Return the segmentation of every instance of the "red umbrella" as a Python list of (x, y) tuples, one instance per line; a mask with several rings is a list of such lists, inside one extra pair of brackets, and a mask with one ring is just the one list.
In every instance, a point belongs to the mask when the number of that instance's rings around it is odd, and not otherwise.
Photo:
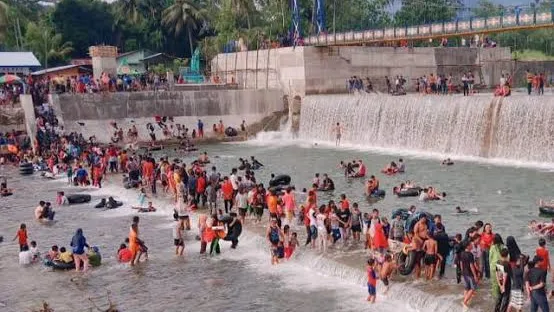
[(0, 84), (22, 83), (22, 79), (16, 75), (6, 74), (7, 75), (0, 76)]

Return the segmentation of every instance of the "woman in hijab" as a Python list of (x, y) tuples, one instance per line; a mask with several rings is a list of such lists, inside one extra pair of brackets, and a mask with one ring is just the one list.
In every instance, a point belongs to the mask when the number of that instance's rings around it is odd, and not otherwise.
[(83, 272), (87, 272), (89, 263), (88, 257), (84, 249), (85, 247), (90, 248), (86, 241), (86, 239), (83, 234), (82, 228), (79, 228), (73, 237), (70, 245), (73, 247), (73, 255), (75, 264), (75, 268), (78, 273), (81, 266), (81, 261), (83, 264)]
[[(498, 234), (494, 234), (493, 244), (489, 250), (489, 261), (491, 276), (493, 272), (496, 272), (496, 265), (500, 258), (500, 252), (504, 247), (502, 237)], [(496, 299), (500, 294), (500, 287), (496, 278), (491, 278), (491, 284), (492, 296)]]
[(512, 268), (515, 266), (516, 262), (520, 257), (521, 256), (521, 252), (513, 236), (508, 236), (507, 238), (506, 245), (507, 250), (508, 248), (509, 254), (509, 261)]

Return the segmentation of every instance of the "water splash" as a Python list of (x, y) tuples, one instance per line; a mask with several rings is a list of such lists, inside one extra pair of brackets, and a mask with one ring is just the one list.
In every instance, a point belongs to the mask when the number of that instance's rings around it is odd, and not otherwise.
[(300, 139), (305, 141), (335, 143), (332, 127), (336, 122), (340, 122), (344, 128), (343, 143), (352, 146), (358, 146), (389, 151), (406, 151), (440, 157), (445, 155), (471, 159), (493, 159), (501, 163), (510, 163), (525, 165), (552, 167), (554, 162), (554, 140), (550, 140), (554, 132), (554, 97), (548, 96), (541, 97), (515, 96), (507, 98), (492, 98), (488, 95), (467, 97), (457, 96), (441, 97), (413, 95), (399, 97), (368, 95), (355, 96), (343, 95), (307, 96), (302, 106), (300, 128)]

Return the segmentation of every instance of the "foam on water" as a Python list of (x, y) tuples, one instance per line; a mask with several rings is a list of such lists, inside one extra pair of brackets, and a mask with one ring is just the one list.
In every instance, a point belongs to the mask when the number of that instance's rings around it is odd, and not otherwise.
[[(280, 286), (299, 291), (316, 290), (333, 291), (340, 301), (341, 308), (348, 311), (367, 308), (369, 304), (365, 300), (367, 293), (366, 282), (362, 264), (359, 270), (345, 266), (307, 250), (297, 250), (297, 254), (289, 261), (275, 266), (270, 264), (270, 253), (266, 241), (261, 235), (244, 230), (237, 250), (230, 249), (227, 243), (221, 241), (222, 253), (219, 257), (210, 258), (210, 261), (233, 260), (243, 260), (248, 262), (248, 268), (262, 274), (270, 276), (275, 274), (287, 282)], [(373, 311), (398, 311), (415, 312), (424, 307), (426, 311), (449, 311), (437, 307), (449, 307), (449, 299), (431, 310), (424, 306), (419, 305), (421, 298), (429, 297), (428, 301), (437, 300), (437, 297), (415, 290), (406, 291), (402, 285), (394, 285), (385, 297), (382, 292), (382, 283), (378, 289), (377, 303), (371, 306)], [(117, 209), (103, 211), (101, 215), (107, 218), (112, 218), (136, 214), (136, 210), (130, 209), (130, 206), (137, 202), (137, 191), (133, 189), (125, 189), (119, 186), (108, 184), (102, 188), (90, 191), (93, 198), (98, 200), (104, 196), (112, 196), (117, 200), (123, 201), (124, 205)], [(168, 199), (160, 198), (152, 200), (155, 206), (160, 208), (157, 212), (148, 214), (167, 217), (167, 215), (172, 213), (173, 208)], [(196, 224), (198, 220), (197, 215), (193, 214), (191, 220), (192, 230), (186, 234), (190, 238), (197, 234)], [(191, 250), (197, 250), (200, 242), (194, 242), (187, 245), (187, 253), (192, 254)], [(173, 227), (173, 222), (168, 220), (167, 226), (157, 226), (161, 229), (169, 229)], [(410, 300), (399, 300), (396, 298), (405, 298), (409, 293)], [(397, 292), (401, 292), (403, 297), (399, 297)], [(124, 268), (117, 266), (116, 271)], [(353, 301), (353, 297), (359, 299)]]

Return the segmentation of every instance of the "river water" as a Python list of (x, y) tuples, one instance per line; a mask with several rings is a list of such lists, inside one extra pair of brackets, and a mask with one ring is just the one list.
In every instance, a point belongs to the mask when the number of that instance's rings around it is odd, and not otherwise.
[[(14, 168), (5, 167), (2, 173), (9, 176), (9, 186), (16, 189), (14, 196), (0, 199), (0, 233), (5, 239), (0, 245), (0, 311), (26, 311), (47, 300), (56, 311), (88, 311), (92, 305), (88, 298), (100, 305), (105, 305), (107, 292), (122, 311), (277, 311), (451, 311), (460, 307), (462, 288), (452, 286), (452, 274), (444, 281), (430, 285), (421, 282), (395, 283), (387, 295), (379, 294), (377, 302), (370, 310), (365, 300), (364, 260), (366, 255), (360, 246), (336, 246), (325, 257), (301, 247), (295, 259), (277, 266), (271, 266), (268, 252), (259, 227), (247, 227), (236, 250), (229, 249), (229, 243), (223, 243), (222, 254), (216, 257), (200, 256), (195, 227), (187, 236), (186, 259), (176, 258), (173, 253), (171, 205), (162, 195), (154, 201), (161, 211), (150, 214), (141, 214), (141, 235), (150, 247), (150, 259), (134, 269), (117, 263), (116, 250), (128, 233), (131, 217), (134, 213), (130, 206), (136, 203), (136, 191), (120, 188), (120, 176), (108, 177), (107, 186), (99, 190), (68, 187), (63, 179), (48, 182), (37, 176), (21, 177)], [(448, 234), (463, 232), (477, 220), (493, 223), (495, 232), (515, 236), (522, 250), (529, 253), (535, 249), (536, 239), (527, 233), (527, 222), (538, 217), (536, 200), (551, 196), (553, 173), (548, 169), (499, 166), (488, 163), (457, 161), (452, 167), (440, 167), (438, 160), (412, 156), (404, 157), (407, 168), (406, 174), (390, 177), (380, 176), (381, 184), (388, 194), (384, 200), (369, 204), (364, 198), (362, 181), (345, 179), (337, 166), (340, 160), (364, 159), (370, 173), (377, 173), (385, 164), (399, 157), (354, 149), (339, 149), (305, 140), (290, 140), (279, 133), (269, 133), (251, 142), (214, 145), (205, 147), (219, 171), (225, 173), (238, 164), (238, 158), (253, 155), (267, 166), (256, 172), (259, 181), (268, 181), (271, 173), (290, 175), (297, 188), (308, 187), (315, 172), (327, 173), (334, 179), (337, 190), (332, 194), (320, 195), (321, 200), (337, 199), (342, 192), (359, 204), (364, 212), (376, 208), (387, 217), (395, 208), (405, 208), (413, 204), (434, 214), (442, 214)], [(17, 244), (10, 241), (21, 222), (27, 223), (30, 240), (36, 240), (44, 253), (52, 245), (67, 246), (76, 228), (82, 227), (89, 243), (99, 246), (103, 255), (103, 264), (85, 276), (71, 272), (52, 272), (38, 265), (23, 269), (17, 265)], [(56, 208), (58, 222), (51, 226), (40, 225), (33, 220), (33, 210), (40, 199), (54, 202), (56, 191), (64, 189), (68, 193), (86, 192), (94, 196), (91, 204)], [(432, 185), (447, 193), (447, 200), (422, 204), (415, 198), (397, 198), (391, 195), (392, 188), (403, 180), (411, 180), (423, 185)], [(126, 203), (116, 210), (102, 211), (92, 208), (99, 199), (110, 195)], [(488, 311), (490, 302), (488, 287), (481, 289), (477, 310)], [(457, 205), (479, 212), (472, 215), (460, 216), (452, 213)], [(193, 155), (180, 155), (167, 152), (189, 162)], [(297, 228), (300, 236), (304, 228)]]

